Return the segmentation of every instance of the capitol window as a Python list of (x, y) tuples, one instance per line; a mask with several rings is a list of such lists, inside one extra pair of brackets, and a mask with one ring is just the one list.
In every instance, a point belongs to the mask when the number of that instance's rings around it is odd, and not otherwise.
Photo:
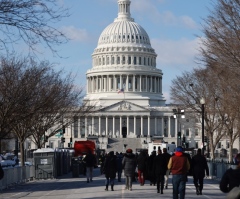
[(122, 61), (123, 64), (125, 64), (125, 56), (123, 56)]
[(131, 56), (128, 56), (128, 63), (130, 66), (131, 62)]

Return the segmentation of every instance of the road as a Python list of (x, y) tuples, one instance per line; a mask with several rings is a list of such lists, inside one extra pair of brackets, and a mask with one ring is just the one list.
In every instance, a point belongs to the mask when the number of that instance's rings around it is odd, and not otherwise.
[[(94, 169), (94, 175), (93, 182), (87, 183), (85, 176), (82, 175), (78, 178), (72, 178), (72, 174), (65, 175), (58, 179), (36, 180), (24, 184), (20, 184), (10, 187), (6, 190), (2, 190), (0, 195), (0, 199), (67, 199), (89, 199), (93, 198), (98, 199), (137, 199), (139, 198), (144, 199), (161, 198), (168, 199), (172, 198), (172, 186), (170, 182), (168, 189), (164, 189), (164, 195), (157, 193), (156, 186), (151, 186), (147, 180), (145, 185), (141, 186), (136, 182), (133, 183), (133, 191), (124, 190), (124, 177), (122, 182), (116, 182), (114, 187), (115, 191), (105, 191), (105, 185), (104, 187), (105, 180), (104, 175), (100, 175), (99, 169)], [(186, 187), (186, 199), (224, 199), (225, 195), (219, 189), (218, 181), (209, 179), (205, 179), (203, 195), (196, 195), (194, 186), (191, 177), (189, 177)], [(168, 181), (171, 182), (171, 177)]]

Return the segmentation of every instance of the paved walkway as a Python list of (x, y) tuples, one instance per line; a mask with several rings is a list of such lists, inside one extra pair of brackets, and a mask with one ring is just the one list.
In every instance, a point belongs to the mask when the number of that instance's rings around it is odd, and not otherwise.
[[(169, 182), (169, 188), (164, 190), (164, 194), (162, 195), (156, 192), (156, 186), (150, 186), (148, 180), (144, 186), (140, 186), (137, 182), (133, 183), (133, 191), (124, 190), (124, 182), (116, 182), (114, 189), (116, 191), (104, 191), (105, 187), (104, 184), (105, 180), (104, 175), (100, 175), (99, 169), (94, 169), (94, 175), (93, 182), (89, 183), (86, 183), (86, 179), (84, 176), (80, 176), (80, 178), (72, 178), (71, 173), (62, 177), (58, 179), (41, 180), (29, 182), (25, 184), (15, 186), (1, 192), (0, 195), (0, 199), (67, 199), (89, 199), (93, 198), (98, 199), (140, 199), (150, 199), (155, 198), (172, 199), (172, 186)], [(194, 186), (190, 177), (187, 183), (186, 194), (186, 199), (224, 199), (225, 195), (219, 189), (218, 182), (209, 179), (205, 179), (205, 183), (203, 193), (203, 195), (196, 195)], [(171, 182), (171, 179), (168, 181)]]

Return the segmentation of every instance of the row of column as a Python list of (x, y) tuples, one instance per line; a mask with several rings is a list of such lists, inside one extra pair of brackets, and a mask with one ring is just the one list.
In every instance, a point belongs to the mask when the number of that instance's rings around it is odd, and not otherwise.
[(97, 66), (120, 65), (129, 65), (146, 66), (151, 66), (155, 67), (156, 65), (156, 58), (155, 56), (149, 57), (145, 57), (129, 56), (122, 55), (122, 56), (117, 55), (113, 56), (106, 55), (102, 57), (97, 56), (93, 58), (93, 66)]
[(131, 91), (138, 91), (143, 92), (143, 91), (147, 92), (162, 93), (162, 77), (158, 76), (138, 75), (103, 75), (101, 76), (91, 76), (87, 78), (87, 93), (101, 92), (116, 91), (123, 88), (126, 92)]
[[(81, 132), (81, 129), (84, 125), (84, 132), (86, 138), (89, 134), (95, 135), (97, 134), (102, 137), (102, 118), (104, 117), (106, 123), (105, 124), (106, 130), (105, 128), (106, 136), (110, 136), (108, 135), (109, 121), (109, 117), (107, 116), (100, 116), (97, 118), (98, 122), (98, 132), (95, 131), (95, 129), (96, 117), (91, 117), (90, 121), (86, 116), (83, 120), (79, 118), (78, 123), (79, 123), (78, 128), (78, 132)], [(137, 130), (136, 123), (137, 125), (136, 120), (137, 116), (121, 116), (117, 118), (119, 118), (119, 134), (121, 137), (122, 133), (122, 127), (126, 126), (127, 130), (127, 135), (129, 135), (129, 123), (130, 117), (132, 118), (133, 117), (133, 132), (136, 137), (137, 137), (137, 133), (136, 128)], [(162, 135), (164, 134), (164, 130), (166, 127), (167, 131), (167, 136), (171, 138), (171, 124), (170, 120), (171, 118), (170, 116), (168, 117), (161, 117), (161, 129)], [(147, 136), (151, 136), (150, 127), (150, 116), (140, 116), (140, 128), (141, 126), (140, 136), (144, 136), (143, 128), (144, 122), (144, 118), (148, 117), (147, 118), (147, 122), (148, 126), (147, 131)], [(116, 133), (116, 118), (115, 116), (111, 116), (112, 120), (112, 136), (117, 136)], [(154, 134), (157, 135), (158, 127), (157, 129), (158, 119), (160, 117), (154, 117)], [(177, 135), (177, 117), (175, 120), (175, 129), (174, 127), (175, 132), (174, 132), (176, 137)], [(123, 118), (126, 118), (126, 124), (123, 124)], [(91, 128), (91, 133), (87, 132), (89, 131), (89, 125)]]

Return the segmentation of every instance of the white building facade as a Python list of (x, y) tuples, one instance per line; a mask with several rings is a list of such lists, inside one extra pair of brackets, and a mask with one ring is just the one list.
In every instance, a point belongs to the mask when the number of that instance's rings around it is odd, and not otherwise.
[(84, 100), (97, 107), (98, 111), (83, 118), (80, 118), (77, 126), (80, 126), (81, 137), (86, 137), (90, 135), (125, 138), (135, 138), (157, 136), (164, 136), (166, 141), (171, 141), (176, 142), (177, 134), (177, 120), (173, 118), (173, 114), (172, 107), (165, 106), (165, 100), (162, 93), (162, 80), (163, 74), (161, 70), (157, 68), (156, 61), (157, 55), (151, 45), (149, 37), (145, 30), (131, 18), (130, 10), (131, 0), (118, 0), (118, 17), (109, 25), (104, 29), (99, 38), (97, 46), (92, 55), (92, 68), (87, 71), (87, 93)]

